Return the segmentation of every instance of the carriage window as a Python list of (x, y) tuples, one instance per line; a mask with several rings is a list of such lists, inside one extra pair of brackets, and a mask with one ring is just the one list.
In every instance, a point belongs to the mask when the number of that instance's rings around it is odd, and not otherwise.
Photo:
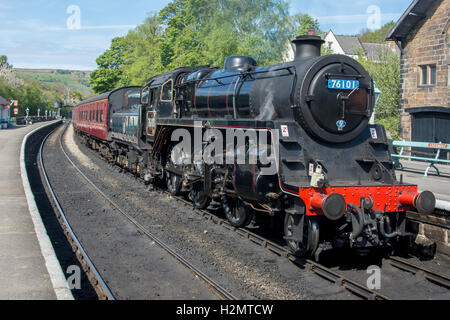
[(172, 101), (173, 89), (173, 82), (174, 81), (170, 80), (163, 84), (161, 94), (161, 101), (170, 102)]
[(103, 108), (100, 112), (100, 122), (103, 123)]

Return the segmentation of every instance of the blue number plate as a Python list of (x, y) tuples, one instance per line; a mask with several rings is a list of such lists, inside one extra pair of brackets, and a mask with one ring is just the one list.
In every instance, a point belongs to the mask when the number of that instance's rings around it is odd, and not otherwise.
[(359, 81), (355, 80), (349, 80), (335, 79), (332, 79), (328, 80), (328, 88), (330, 89), (343, 90), (353, 90), (357, 88), (359, 88)]

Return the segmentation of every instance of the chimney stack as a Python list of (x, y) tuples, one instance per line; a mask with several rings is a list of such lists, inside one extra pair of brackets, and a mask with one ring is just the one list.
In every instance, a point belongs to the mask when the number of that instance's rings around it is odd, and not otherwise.
[(321, 46), (325, 41), (319, 36), (311, 35), (306, 36), (300, 36), (291, 42), (296, 46), (296, 53), (294, 61), (296, 60), (313, 57), (319, 57), (321, 54)]

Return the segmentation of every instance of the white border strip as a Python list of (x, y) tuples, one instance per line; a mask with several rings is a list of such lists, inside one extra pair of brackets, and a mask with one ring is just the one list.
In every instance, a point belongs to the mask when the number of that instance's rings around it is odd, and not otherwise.
[(38, 131), (55, 123), (55, 121), (44, 126), (37, 128), (26, 135), (22, 143), (20, 158), (20, 168), (23, 185), (31, 217), (34, 225), (34, 229), (40, 246), (41, 252), (45, 260), (45, 264), (51, 280), (56, 296), (58, 300), (74, 300), (74, 299), (55, 253), (52, 245), (47, 233), (36, 204), (34, 196), (32, 192), (25, 166), (25, 147), (29, 137), (36, 133)]
[(437, 198), (436, 203), (436, 208), (442, 210), (446, 211), (450, 211), (450, 202), (441, 200), (439, 200)]

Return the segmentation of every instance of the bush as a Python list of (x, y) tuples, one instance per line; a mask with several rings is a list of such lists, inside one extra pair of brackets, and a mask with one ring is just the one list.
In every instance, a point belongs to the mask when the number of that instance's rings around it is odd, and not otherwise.
[(379, 61), (376, 62), (367, 60), (366, 58), (361, 55), (358, 60), (372, 75), (376, 85), (381, 92), (381, 94), (375, 113), (375, 119), (376, 123), (383, 125), (386, 129), (389, 137), (396, 140), (399, 140), (399, 113), (400, 91), (400, 59), (396, 54), (389, 50), (384, 50), (379, 53)]

